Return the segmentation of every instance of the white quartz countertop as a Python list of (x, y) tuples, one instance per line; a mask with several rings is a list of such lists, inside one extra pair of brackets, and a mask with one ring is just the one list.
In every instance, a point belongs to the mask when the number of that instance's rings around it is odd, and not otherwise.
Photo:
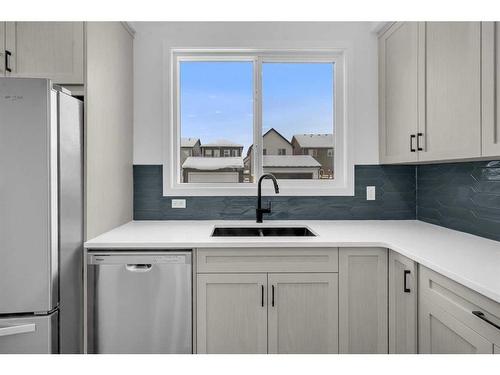
[[(487, 239), (415, 220), (361, 221), (276, 221), (272, 220), (259, 225), (251, 221), (132, 221), (84, 243), (87, 249), (113, 250), (217, 248), (226, 247), (236, 248), (247, 247), (384, 247), (389, 248), (486, 296), (500, 303), (500, 242)], [(317, 236), (315, 237), (260, 237), (218, 238), (210, 237), (215, 226), (231, 227), (236, 226), (308, 226)]]

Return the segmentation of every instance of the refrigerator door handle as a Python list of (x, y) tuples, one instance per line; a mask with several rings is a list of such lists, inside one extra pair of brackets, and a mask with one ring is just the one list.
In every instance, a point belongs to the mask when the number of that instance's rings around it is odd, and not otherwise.
[(19, 334), (24, 333), (34, 332), (37, 326), (33, 323), (28, 323), (30, 324), (12, 325), (0, 325), (0, 337), (5, 336), (10, 336)]

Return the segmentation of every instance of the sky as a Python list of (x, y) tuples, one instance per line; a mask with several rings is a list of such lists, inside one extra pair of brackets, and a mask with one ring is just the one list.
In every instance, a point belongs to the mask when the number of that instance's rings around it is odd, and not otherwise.
[[(181, 136), (200, 138), (202, 144), (221, 139), (227, 139), (244, 145), (244, 154), (253, 141), (253, 69), (252, 62), (182, 62), (180, 72), (180, 92)], [(264, 63), (262, 75), (263, 107), (263, 133), (273, 127), (290, 141), (294, 134), (309, 133), (333, 133), (333, 65), (329, 63)]]

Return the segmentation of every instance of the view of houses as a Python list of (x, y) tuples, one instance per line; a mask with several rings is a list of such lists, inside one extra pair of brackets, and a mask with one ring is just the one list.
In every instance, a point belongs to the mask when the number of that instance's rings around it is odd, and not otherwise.
[[(272, 128), (263, 135), (263, 173), (272, 173), (279, 179), (334, 179), (334, 141), (333, 134), (295, 134), (290, 141), (273, 128)], [(244, 146), (227, 140), (221, 140), (204, 144), (197, 138), (182, 138), (180, 163), (182, 170), (182, 182), (199, 183), (206, 182), (253, 182), (253, 144), (249, 147), (245, 157), (242, 156)]]

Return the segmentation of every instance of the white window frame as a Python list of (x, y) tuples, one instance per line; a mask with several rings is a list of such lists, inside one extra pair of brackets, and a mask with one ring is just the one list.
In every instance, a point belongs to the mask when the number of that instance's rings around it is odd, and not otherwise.
[[(165, 123), (163, 178), (163, 196), (252, 196), (256, 194), (257, 183), (181, 183), (181, 169), (179, 165), (180, 147), (179, 74), (181, 61), (246, 61), (253, 62), (254, 101), (253, 136), (253, 170), (257, 180), (262, 173), (262, 157), (263, 135), (262, 131), (261, 74), (262, 64), (268, 62), (284, 63), (288, 62), (319, 63), (334, 63), (334, 115), (335, 129), (334, 160), (335, 180), (279, 180), (280, 195), (289, 196), (354, 196), (353, 130), (349, 125), (352, 111), (349, 96), (351, 92), (349, 75), (351, 56), (350, 47), (334, 49), (297, 50), (223, 49), (170, 49), (170, 87), (165, 89), (170, 90), (170, 117)], [(271, 184), (263, 184), (263, 194), (274, 195)]]

